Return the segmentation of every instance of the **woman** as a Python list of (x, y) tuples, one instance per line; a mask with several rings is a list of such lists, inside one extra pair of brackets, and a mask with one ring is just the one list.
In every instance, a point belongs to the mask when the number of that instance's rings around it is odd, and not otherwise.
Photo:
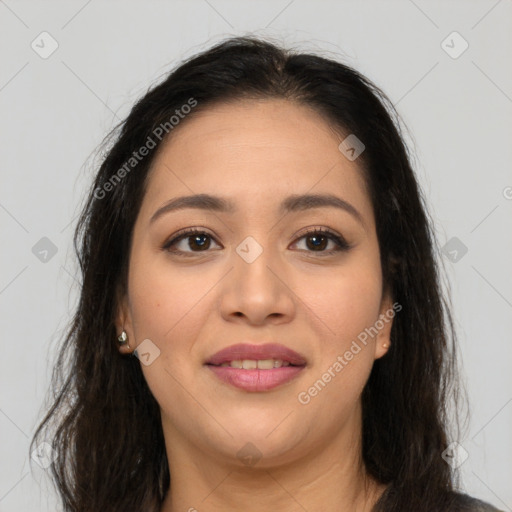
[(449, 311), (441, 295), (433, 232), (400, 134), (394, 110), (382, 92), (352, 68), (318, 56), (290, 52), (256, 38), (232, 38), (182, 64), (138, 102), (122, 125), (100, 168), (74, 235), (83, 278), (80, 302), (58, 361), (55, 385), (63, 378), (53, 405), (36, 432), (34, 443), (52, 426), (56, 458), (51, 468), (66, 510), (73, 511), (321, 511), (457, 511), (498, 510), (457, 491), (453, 446), (447, 419), (450, 398), (457, 403), (455, 338)]

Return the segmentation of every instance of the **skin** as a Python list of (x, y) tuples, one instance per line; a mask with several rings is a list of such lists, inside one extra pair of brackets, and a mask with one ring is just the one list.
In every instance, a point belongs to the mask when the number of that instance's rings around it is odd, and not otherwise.
[[(144, 198), (135, 226), (130, 256), (128, 292), (119, 305), (117, 331), (127, 330), (129, 345), (119, 349), (124, 355), (133, 351), (143, 340), (150, 339), (161, 352), (150, 365), (140, 365), (150, 388), (160, 406), (172, 484), (161, 511), (213, 511), (369, 511), (385, 488), (366, 475), (361, 457), (361, 394), (375, 360), (385, 355), (390, 344), (390, 320), (306, 406), (298, 402), (298, 393), (308, 390), (351, 345), (358, 335), (393, 307), (391, 298), (384, 294), (374, 215), (358, 161), (350, 162), (337, 148), (343, 138), (314, 110), (285, 100), (267, 99), (221, 104), (196, 114), (174, 130), (155, 158)], [(307, 366), (294, 380), (267, 392), (247, 392), (220, 381), (204, 364), (208, 357), (231, 344), (279, 342), (306, 356)], [(204, 192), (232, 199), (239, 210), (234, 214), (191, 209), (169, 212), (150, 224), (152, 214), (172, 198)], [(347, 212), (330, 206), (282, 215), (276, 209), (285, 196), (304, 193), (333, 193), (353, 205), (362, 216), (363, 224)], [(188, 227), (200, 227), (212, 237), (205, 253), (188, 237), (174, 246), (192, 257), (180, 256), (160, 248), (173, 234)], [(304, 234), (307, 228), (327, 228), (342, 236), (353, 247), (322, 257), (337, 245), (331, 242), (317, 250)], [(262, 254), (251, 264), (240, 257), (235, 248), (250, 235), (264, 248)], [(249, 442), (262, 457), (252, 465), (245, 464), (236, 454)]]

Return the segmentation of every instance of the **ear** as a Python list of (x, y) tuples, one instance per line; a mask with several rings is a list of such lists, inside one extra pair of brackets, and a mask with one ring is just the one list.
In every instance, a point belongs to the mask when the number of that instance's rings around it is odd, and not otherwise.
[(391, 295), (387, 290), (383, 294), (379, 315), (375, 325), (378, 329), (378, 333), (375, 340), (375, 359), (378, 359), (384, 356), (390, 348), (391, 344), (391, 337), (390, 335), (394, 317), (402, 308), (400, 304), (396, 302), (393, 305), (393, 299)]
[(127, 335), (127, 343), (122, 345), (118, 344), (119, 350), (121, 354), (131, 354), (135, 348), (135, 342), (132, 318), (127, 294), (120, 291), (117, 292), (117, 312), (115, 322), (117, 336), (121, 335), (124, 329)]

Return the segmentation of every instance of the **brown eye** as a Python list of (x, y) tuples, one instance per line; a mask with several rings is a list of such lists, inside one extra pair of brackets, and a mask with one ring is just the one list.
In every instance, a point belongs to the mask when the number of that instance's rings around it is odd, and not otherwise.
[[(316, 252), (322, 255), (328, 255), (333, 253), (350, 249), (350, 245), (341, 237), (329, 230), (316, 228), (318, 229), (311, 230), (300, 237), (299, 240), (306, 239), (305, 245), (306, 247), (305, 251), (310, 252)], [(334, 248), (329, 250), (325, 250), (330, 242), (334, 244)]]
[(211, 239), (205, 234), (197, 234), (195, 235), (186, 237), (188, 240), (188, 247), (191, 249), (199, 248), (199, 250), (204, 250), (209, 248)]
[(210, 248), (213, 237), (204, 231), (196, 230), (189, 230), (180, 234), (164, 244), (162, 249), (175, 253), (186, 253), (190, 254), (196, 252), (207, 252)]
[(309, 248), (313, 250), (317, 250), (317, 249), (321, 250), (325, 249), (328, 244), (329, 240), (325, 235), (312, 234), (314, 235), (309, 235), (305, 237), (307, 241), (306, 244)]
[[(332, 231), (322, 228), (317, 228), (304, 233), (294, 245), (298, 244), (298, 241), (305, 240), (305, 249), (299, 249), (303, 252), (316, 253), (320, 256), (327, 256), (342, 251), (346, 251), (352, 247), (341, 237)], [(212, 236), (207, 232), (197, 229), (190, 229), (177, 235), (162, 246), (162, 249), (177, 255), (190, 256), (195, 253), (206, 252), (210, 252), (212, 241), (218, 245)], [(330, 249), (326, 250), (330, 244), (334, 246)]]

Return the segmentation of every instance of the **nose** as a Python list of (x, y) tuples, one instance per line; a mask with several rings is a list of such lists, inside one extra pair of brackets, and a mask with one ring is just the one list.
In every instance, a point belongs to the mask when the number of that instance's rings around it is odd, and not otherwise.
[[(264, 247), (261, 253), (254, 260), (245, 257), (242, 246), (238, 252), (234, 252), (232, 260), (233, 267), (223, 282), (221, 293), (221, 314), (225, 320), (245, 322), (251, 325), (278, 324), (291, 321), (295, 314), (297, 299), (293, 292), (290, 282), (290, 271), (283, 262), (273, 255), (271, 250)], [(251, 250), (256, 249), (250, 245)]]

